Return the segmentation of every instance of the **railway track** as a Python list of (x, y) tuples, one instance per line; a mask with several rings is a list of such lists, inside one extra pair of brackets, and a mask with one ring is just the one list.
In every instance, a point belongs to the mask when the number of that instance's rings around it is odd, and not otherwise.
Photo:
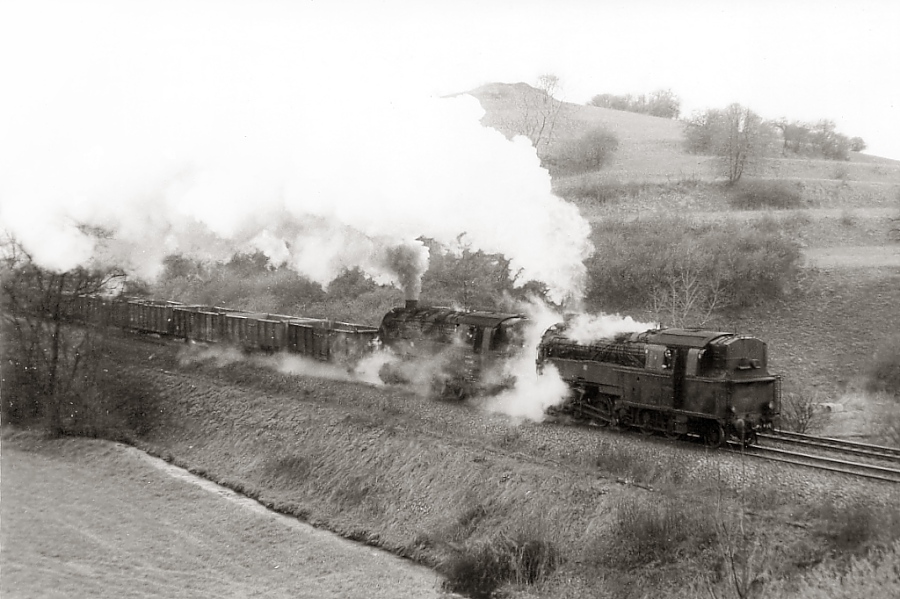
[(743, 449), (737, 444), (730, 444), (729, 450), (734, 453), (741, 453), (759, 458), (871, 479), (900, 484), (900, 449), (837, 439), (819, 437), (784, 431), (776, 431), (759, 435), (760, 444)]
[(776, 442), (838, 451), (845, 454), (887, 459), (888, 460), (895, 460), (900, 464), (900, 448), (888, 447), (868, 444), (845, 440), (814, 436), (786, 431), (775, 431), (771, 433), (760, 434), (758, 439), (770, 442)]

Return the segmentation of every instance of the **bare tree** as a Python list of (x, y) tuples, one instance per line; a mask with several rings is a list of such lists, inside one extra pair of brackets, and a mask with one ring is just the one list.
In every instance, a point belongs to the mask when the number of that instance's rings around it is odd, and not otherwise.
[(779, 427), (786, 430), (801, 433), (811, 432), (827, 422), (827, 415), (818, 409), (819, 399), (818, 390), (811, 393), (799, 386), (785, 392), (783, 396)]
[(701, 326), (707, 322), (714, 311), (728, 303), (727, 273), (723, 270), (720, 261), (713, 259), (698, 246), (689, 244), (680, 251), (673, 254), (668, 269), (668, 273), (651, 292), (651, 311), (657, 320), (677, 326), (692, 325)]
[(534, 88), (524, 86), (516, 95), (516, 114), (511, 117), (504, 118), (503, 129), (514, 131), (529, 138), (534, 146), (538, 156), (542, 161), (546, 159), (555, 139), (556, 128), (560, 119), (563, 102), (555, 96), (561, 93), (561, 86), (559, 77), (552, 74), (546, 74), (539, 77)]
[(719, 149), (718, 154), (722, 157), (724, 173), (730, 184), (734, 184), (740, 179), (748, 165), (749, 161), (763, 153), (765, 144), (765, 126), (761, 118), (749, 109), (735, 103), (727, 107), (723, 113), (722, 129), (718, 143)]
[(712, 109), (695, 114), (685, 122), (685, 132), (689, 151), (701, 154), (720, 156), (723, 174), (730, 184), (736, 183), (755, 159), (766, 154), (771, 137), (771, 127), (750, 109), (735, 103), (722, 110)]
[(4, 412), (19, 410), (28, 403), (30, 416), (43, 417), (46, 428), (52, 434), (63, 433), (63, 398), (71, 394), (83, 375), (86, 351), (92, 340), (90, 330), (75, 330), (65, 324), (76, 296), (100, 293), (125, 276), (118, 270), (95, 271), (79, 268), (64, 272), (54, 272), (41, 268), (15, 239), (7, 237), (2, 244), (2, 286), (3, 326), (7, 343), (8, 358), (3, 362), (10, 380), (16, 380), (13, 389), (8, 384), (3, 400)]

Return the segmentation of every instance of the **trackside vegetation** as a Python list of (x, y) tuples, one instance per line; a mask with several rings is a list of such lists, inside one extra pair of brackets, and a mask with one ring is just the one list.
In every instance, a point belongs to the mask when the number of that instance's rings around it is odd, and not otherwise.
[[(528, 426), (509, 436), (466, 424), (470, 407), (456, 406), (454, 419), (438, 424), (422, 418), (419, 400), (400, 392), (281, 374), (238, 362), (221, 367), (213, 359), (178, 365), (176, 356), (157, 355), (158, 365), (173, 373), (156, 386), (167, 409), (162, 424), (139, 442), (147, 449), (254, 498), (273, 509), (302, 518), (356, 540), (386, 548), (436, 568), (445, 578), (445, 588), (471, 597), (574, 597), (601, 591), (611, 596), (639, 597), (648, 592), (660, 597), (686, 597), (684, 589), (735, 597), (733, 568), (759, 596), (789, 597), (812, 576), (834, 580), (856, 559), (869, 554), (889, 555), (900, 528), (891, 508), (869, 500), (865, 493), (848, 492), (828, 504), (829, 491), (799, 497), (789, 484), (763, 483), (755, 474), (742, 481), (713, 461), (700, 468), (697, 448), (650, 444), (644, 452), (629, 451), (596, 431), (581, 431), (586, 442), (561, 454), (537, 450)], [(771, 516), (791, 509), (796, 526), (785, 530), (782, 520)], [(129, 349), (128, 365), (141, 362), (140, 351)], [(162, 380), (150, 371), (144, 371), (150, 381)]]

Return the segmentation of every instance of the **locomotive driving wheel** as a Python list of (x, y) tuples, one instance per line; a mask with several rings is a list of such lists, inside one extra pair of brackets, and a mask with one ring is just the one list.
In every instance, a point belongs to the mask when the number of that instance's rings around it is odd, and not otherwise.
[(601, 397), (597, 403), (597, 408), (599, 413), (599, 417), (596, 420), (600, 426), (615, 426), (617, 424), (612, 400), (608, 397)]
[(666, 421), (665, 432), (665, 436), (670, 439), (676, 440), (680, 439), (682, 435), (678, 430), (678, 427), (675, 418), (671, 417)]
[(713, 421), (706, 424), (703, 430), (702, 436), (706, 445), (712, 448), (717, 448), (721, 446), (725, 439), (725, 435), (724, 430), (718, 422)]

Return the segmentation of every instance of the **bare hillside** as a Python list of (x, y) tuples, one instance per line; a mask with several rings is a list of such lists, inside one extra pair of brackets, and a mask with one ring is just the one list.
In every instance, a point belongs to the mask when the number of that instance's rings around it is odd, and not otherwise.
[[(563, 102), (553, 122), (553, 136), (560, 141), (573, 138), (593, 127), (603, 127), (615, 133), (620, 143), (614, 158), (597, 176), (605, 180), (659, 182), (688, 178), (711, 180), (715, 178), (715, 160), (711, 157), (688, 154), (684, 148), (683, 126), (679, 121), (629, 112)], [(789, 179), (841, 181), (859, 181), (900, 185), (900, 162), (869, 155), (853, 153), (849, 162), (814, 159), (772, 157), (759, 163), (753, 175)], [(527, 84), (490, 83), (468, 92), (480, 101), (486, 113), (481, 123), (499, 130), (508, 136), (526, 134), (529, 128), (529, 122), (539, 117), (543, 92)], [(552, 142), (548, 152), (553, 153)]]

